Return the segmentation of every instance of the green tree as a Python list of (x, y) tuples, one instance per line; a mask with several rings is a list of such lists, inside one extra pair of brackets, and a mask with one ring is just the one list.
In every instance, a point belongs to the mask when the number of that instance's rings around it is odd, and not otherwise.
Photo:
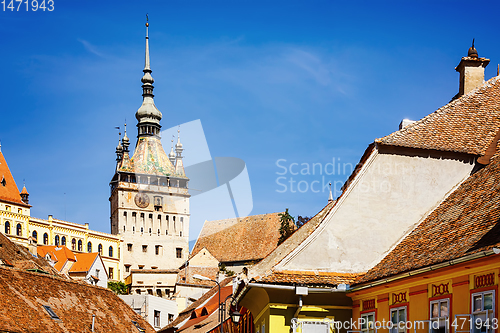
[(296, 224), (297, 228), (299, 228), (301, 227), (308, 222), (311, 218), (312, 217), (303, 216), (305, 217), (303, 217), (299, 215), (297, 218)]
[(295, 223), (294, 219), (289, 213), (287, 208), (285, 212), (286, 213), (281, 213), (279, 214), (281, 223), (279, 231), (280, 232), (280, 236), (277, 245), (279, 245), (285, 241), (294, 231), (294, 227)]
[(128, 288), (126, 284), (120, 281), (119, 282), (109, 281), (108, 284), (108, 289), (111, 289), (115, 294), (120, 295), (124, 295), (128, 294)]

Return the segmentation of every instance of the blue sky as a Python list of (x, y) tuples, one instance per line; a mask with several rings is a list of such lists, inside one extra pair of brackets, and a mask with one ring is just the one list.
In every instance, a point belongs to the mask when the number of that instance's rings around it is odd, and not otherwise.
[[(55, 11), (0, 11), (0, 74), (1, 108), (0, 137), (2, 149), (19, 187), (26, 180), (33, 216), (44, 218), (51, 214), (58, 218), (80, 223), (89, 222), (93, 229), (109, 232), (109, 181), (113, 174), (117, 134), (115, 128), (128, 118), (130, 138), (135, 138), (135, 113), (142, 101), (140, 83), (144, 58), (145, 13), (149, 13), (150, 24), (151, 64), (155, 81), (155, 102), (163, 115), (162, 126), (166, 128), (197, 119), (201, 120), (211, 155), (237, 157), (246, 162), (253, 194), (253, 215), (289, 209), (292, 215), (313, 215), (326, 204), (329, 193), (319, 186), (314, 193), (309, 186), (314, 182), (341, 184), (349, 174), (290, 174), (290, 164), (293, 172), (301, 170), (300, 164), (340, 162), (355, 165), (369, 143), (396, 130), (402, 118), (419, 119), (446, 104), (458, 92), (458, 74), (454, 69), (475, 38), (479, 55), (491, 59), (485, 78), (494, 77), (500, 58), (497, 23), (500, 6), (497, 2), (483, 2), (472, 10), (470, 1), (388, 1), (366, 2), (304, 1), (132, 1), (54, 0)], [(191, 239), (196, 237), (202, 221), (192, 221)], [(290, 188), (290, 179), (302, 183), (302, 192)]]

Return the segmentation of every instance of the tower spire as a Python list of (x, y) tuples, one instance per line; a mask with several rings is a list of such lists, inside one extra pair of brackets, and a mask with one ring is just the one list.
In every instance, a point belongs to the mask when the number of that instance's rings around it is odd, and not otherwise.
[(183, 165), (182, 156), (183, 146), (181, 142), (180, 141), (180, 129), (178, 129), (178, 133), (177, 142), (175, 146), (176, 155), (175, 166), (175, 174), (185, 176), (185, 171)]
[(125, 120), (124, 127), (124, 135), (122, 139), (123, 152), (127, 152), (129, 151), (128, 148), (130, 144), (129, 139), (127, 135), (127, 125)]
[(174, 152), (174, 146), (173, 142), (174, 140), (174, 136), (173, 134), (171, 141), (171, 150), (168, 156), (170, 161), (175, 168), (175, 158), (176, 156)]
[(149, 40), (149, 28), (148, 15), (146, 15), (147, 20), (146, 25), (145, 50), (145, 66), (143, 72), (144, 74), (141, 80), (143, 93), (142, 92), (143, 101), (141, 106), (136, 113), (136, 117), (138, 121), (138, 137), (145, 136), (159, 136), (161, 127), (160, 122), (162, 115), (160, 111), (156, 107), (154, 103), (153, 87), (154, 80), (151, 75), (152, 71), (150, 65)]

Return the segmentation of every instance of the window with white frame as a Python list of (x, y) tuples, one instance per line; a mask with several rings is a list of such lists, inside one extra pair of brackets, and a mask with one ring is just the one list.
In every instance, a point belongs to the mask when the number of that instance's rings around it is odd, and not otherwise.
[(392, 328), (389, 333), (402, 333), (406, 332), (405, 327), (405, 325), (407, 320), (406, 313), (407, 311), (405, 306), (401, 307), (393, 308), (390, 311), (391, 316)]
[(449, 320), (449, 307), (450, 301), (449, 298), (434, 300), (430, 302), (430, 333), (448, 333), (448, 326), (447, 324)]
[(494, 291), (486, 291), (472, 294), (472, 308), (473, 325), (472, 332), (476, 333), (485, 332), (490, 332), (494, 331), (491, 329), (494, 312)]
[(374, 312), (371, 312), (367, 313), (361, 314), (361, 323), (360, 328), (361, 332), (372, 333), (374, 333), (374, 328), (375, 314)]

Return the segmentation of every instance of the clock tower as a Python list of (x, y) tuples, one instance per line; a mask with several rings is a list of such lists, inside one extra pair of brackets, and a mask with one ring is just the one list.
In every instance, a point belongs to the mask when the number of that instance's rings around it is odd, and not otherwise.
[(148, 23), (146, 23), (146, 43), (144, 75), (141, 80), (143, 101), (136, 114), (138, 132), (136, 145), (132, 156), (130, 156), (129, 147), (130, 143), (127, 135), (126, 124), (124, 134), (116, 148), (117, 161), (115, 173), (110, 183), (111, 233), (122, 236), (120, 278), (125, 279), (133, 273), (150, 274), (155, 277), (154, 287), (148, 286), (148, 281), (142, 281), (144, 291), (154, 289), (156, 294), (162, 294), (162, 287), (167, 295), (166, 287), (169, 283), (158, 281), (160, 273), (178, 269), (187, 259), (189, 254), (188, 240), (189, 230), (189, 206), (188, 179), (185, 174), (182, 159), (183, 147), (178, 133), (177, 143), (168, 156), (163, 149), (160, 136), (162, 114), (154, 104), (153, 86), (154, 82), (150, 66), (149, 51)]

